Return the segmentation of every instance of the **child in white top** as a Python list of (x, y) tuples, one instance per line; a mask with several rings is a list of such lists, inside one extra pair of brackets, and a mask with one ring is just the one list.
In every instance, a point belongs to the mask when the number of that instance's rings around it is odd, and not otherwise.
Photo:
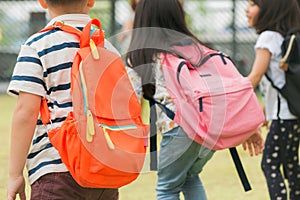
[[(263, 152), (262, 167), (268, 186), (270, 197), (273, 200), (286, 200), (288, 192), (284, 181), (284, 177), (288, 180), (289, 196), (291, 200), (300, 199), (300, 169), (298, 156), (300, 131), (300, 121), (289, 111), (286, 99), (271, 85), (269, 80), (264, 75), (266, 74), (279, 88), (285, 84), (285, 71), (279, 67), (279, 63), (282, 58), (281, 47), (284, 37), (290, 29), (297, 28), (300, 32), (300, 11), (296, 0), (248, 0), (248, 6), (246, 12), (248, 19), (248, 26), (256, 29), (259, 35), (255, 47), (256, 55), (251, 72), (248, 77), (250, 78), (255, 88), (260, 82), (260, 88), (262, 92), (265, 106), (266, 120), (272, 122), (265, 142), (265, 147)], [(284, 173), (282, 173), (280, 169), (282, 165)]]

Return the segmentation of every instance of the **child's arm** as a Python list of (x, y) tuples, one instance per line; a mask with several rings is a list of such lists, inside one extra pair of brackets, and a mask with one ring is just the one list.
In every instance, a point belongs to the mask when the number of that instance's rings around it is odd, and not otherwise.
[(16, 197), (18, 193), (21, 200), (25, 199), (25, 183), (23, 175), (23, 171), (29, 149), (30, 148), (38, 117), (40, 106), (41, 100), (40, 96), (24, 92), (20, 92), (16, 106), (14, 112), (11, 131), (11, 144), (10, 148), (9, 171), (9, 178), (7, 195), (9, 200), (17, 198)]
[(254, 88), (258, 85), (261, 79), (266, 72), (270, 63), (271, 55), (270, 51), (268, 49), (264, 49), (260, 48), (256, 50), (256, 54), (255, 59), (253, 64), (252, 69), (249, 75), (248, 76), (251, 81)]

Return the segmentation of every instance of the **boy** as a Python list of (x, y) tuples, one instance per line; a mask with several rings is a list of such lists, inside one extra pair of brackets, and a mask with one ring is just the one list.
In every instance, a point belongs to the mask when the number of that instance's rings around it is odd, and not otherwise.
[[(84, 188), (76, 183), (61, 160), (58, 153), (49, 141), (46, 128), (42, 124), (39, 118), (39, 111), (42, 97), (47, 97), (49, 108), (51, 111), (52, 127), (59, 127), (66, 117), (68, 112), (72, 110), (72, 106), (70, 90), (70, 71), (75, 54), (79, 47), (79, 39), (74, 35), (66, 33), (58, 29), (41, 33), (37, 33), (30, 37), (22, 47), (14, 71), (8, 90), (8, 94), (18, 95), (18, 100), (14, 112), (11, 133), (11, 148), (9, 166), (9, 175), (7, 199), (14, 200), (18, 194), (21, 200), (25, 200), (25, 183), (23, 173), (25, 163), (28, 170), (29, 182), (31, 185), (31, 200), (52, 199), (62, 199), (66, 200), (70, 199), (94, 199), (113, 200), (118, 199), (118, 189), (92, 188)], [(39, 0), (40, 5), (45, 9), (48, 9), (51, 19), (48, 26), (59, 20), (78, 28), (84, 27), (90, 19), (88, 15), (88, 10), (94, 6), (95, 0)], [(106, 40), (105, 47), (114, 51), (114, 49)]]

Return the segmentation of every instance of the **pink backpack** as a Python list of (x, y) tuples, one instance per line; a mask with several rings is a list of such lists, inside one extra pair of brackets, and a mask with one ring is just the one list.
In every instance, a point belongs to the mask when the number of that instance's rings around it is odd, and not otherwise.
[(182, 127), (191, 139), (211, 149), (218, 150), (237, 146), (243, 142), (250, 136), (256, 132), (258, 128), (262, 125), (265, 119), (264, 115), (249, 79), (240, 74), (231, 60), (225, 55), (217, 51), (201, 46), (204, 52), (201, 62), (200, 67), (196, 68), (186, 61), (171, 54), (161, 54), (162, 67), (166, 82), (167, 88), (173, 100), (176, 107), (176, 112), (173, 119), (176, 123)]

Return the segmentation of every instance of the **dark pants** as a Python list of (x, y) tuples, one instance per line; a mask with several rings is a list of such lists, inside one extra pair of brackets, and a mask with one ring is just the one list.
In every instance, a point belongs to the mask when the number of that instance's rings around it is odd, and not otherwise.
[(118, 189), (93, 188), (84, 188), (77, 184), (70, 174), (67, 172), (62, 173), (55, 173), (47, 174), (43, 176), (33, 183), (31, 187), (31, 200), (118, 200)]
[[(268, 134), (265, 142), (265, 146), (263, 154), (262, 163), (262, 168), (266, 179), (271, 200), (286, 200), (289, 192), (290, 200), (300, 200), (300, 170), (298, 153), (299, 149), (300, 127), (299, 121), (295, 120), (273, 120)], [(288, 182), (288, 190), (283, 179), (286, 178)]]

